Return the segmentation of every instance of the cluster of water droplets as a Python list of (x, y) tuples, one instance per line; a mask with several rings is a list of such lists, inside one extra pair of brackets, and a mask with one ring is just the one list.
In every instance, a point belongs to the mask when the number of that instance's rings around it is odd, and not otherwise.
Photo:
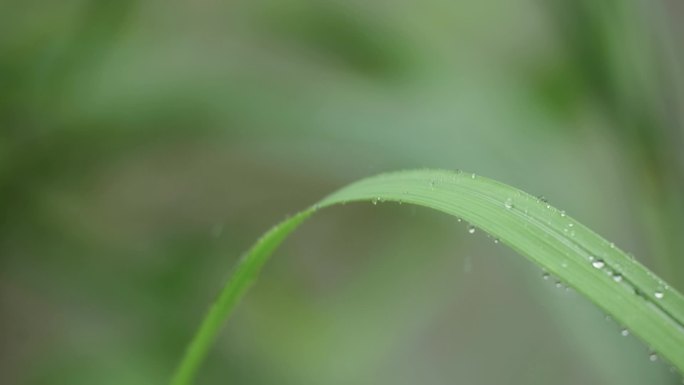
[[(668, 286), (659, 280), (659, 286), (652, 291), (650, 296), (646, 296), (637, 289), (629, 280), (625, 278), (622, 267), (616, 263), (615, 266), (609, 266), (608, 262), (602, 258), (592, 255), (588, 255), (588, 262), (592, 268), (602, 271), (616, 283), (621, 285), (647, 300), (652, 299), (655, 301), (665, 299)], [(568, 218), (565, 210), (557, 210), (550, 205), (545, 197), (541, 196), (536, 198), (537, 202), (547, 209), (555, 211), (557, 215), (566, 220), (563, 231), (567, 236), (572, 238), (576, 236), (576, 223)], [(548, 271), (542, 271), (542, 278), (546, 281), (552, 281), (553, 286), (566, 291), (570, 291), (571, 287), (564, 284), (561, 280), (554, 278)], [(503, 207), (507, 210), (512, 210), (516, 208), (516, 203), (513, 197), (509, 197), (502, 201)], [(647, 358), (651, 363), (660, 360), (658, 355), (654, 350), (649, 350)], [(630, 337), (631, 331), (625, 327), (619, 328), (619, 335), (623, 337)], [(467, 234), (476, 234), (476, 228), (473, 224), (468, 224), (467, 229)], [(528, 210), (523, 203), (521, 210), (525, 215), (529, 215)], [(568, 260), (561, 262), (561, 268), (568, 268)], [(431, 180), (430, 185), (431, 189), (434, 189), (437, 182)], [(616, 249), (616, 245), (612, 242), (607, 245), (612, 249)], [(478, 178), (474, 173), (469, 176), (473, 179)], [(493, 238), (494, 243), (499, 243), (499, 238)], [(630, 259), (635, 260), (634, 256), (629, 254)], [(462, 222), (461, 217), (457, 221)], [(606, 319), (611, 319), (608, 315)]]
[[(602, 271), (616, 283), (649, 301), (659, 301), (666, 298), (668, 287), (665, 283), (655, 276), (651, 276), (658, 284), (648, 296), (643, 293), (637, 288), (624, 276), (625, 272), (621, 265), (617, 264), (611, 267), (605, 259), (592, 255), (588, 255), (588, 262), (592, 268)], [(544, 270), (542, 273), (542, 279), (546, 281), (551, 281), (556, 288), (564, 288), (569, 291), (570, 287), (566, 285), (560, 280), (555, 278), (548, 272)], [(576, 223), (569, 219), (562, 228), (564, 233), (569, 237), (573, 238), (577, 235)], [(563, 210), (557, 210), (550, 205), (545, 197), (539, 196), (535, 200), (547, 209), (556, 211), (561, 218), (567, 218), (567, 213)], [(647, 355), (647, 359), (651, 362), (655, 362), (660, 360), (659, 356), (654, 350), (650, 349)], [(515, 208), (515, 203), (513, 198), (507, 198), (503, 203), (504, 209), (511, 210)], [(631, 331), (625, 327), (619, 328), (619, 335), (623, 337), (630, 337)], [(569, 262), (563, 261), (561, 265), (563, 268), (567, 268)], [(612, 249), (616, 249), (616, 245), (612, 242), (607, 245)], [(632, 261), (635, 261), (635, 257), (631, 254), (627, 254)], [(528, 216), (528, 209), (520, 209)], [(672, 366), (671, 371), (677, 371)], [(611, 319), (608, 315), (606, 319)], [(684, 378), (681, 383), (684, 384)]]
[[(601, 259), (590, 255), (589, 260), (592, 266), (597, 269), (601, 270), (611, 277), (614, 282), (622, 284), (633, 290), (635, 294), (642, 295), (640, 291), (625, 280), (623, 274), (619, 271), (621, 266), (617, 265), (612, 269)], [(665, 291), (667, 290), (668, 286), (664, 284), (661, 280), (660, 283), (652, 292), (652, 297), (659, 301), (665, 298)]]
[[(559, 279), (555, 279), (554, 281), (553, 279), (553, 286), (558, 289), (563, 289), (567, 292), (569, 292), (573, 289), (570, 286), (566, 285)], [(547, 272), (545, 270), (542, 274), (542, 278), (547, 281), (551, 280), (552, 276)]]

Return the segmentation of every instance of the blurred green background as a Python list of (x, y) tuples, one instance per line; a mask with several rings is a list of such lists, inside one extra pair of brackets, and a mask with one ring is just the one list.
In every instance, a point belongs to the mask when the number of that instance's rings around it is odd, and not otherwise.
[[(654, 0), (334, 1), (320, 0), (182, 1), (2, 0), (0, 14), (0, 384), (164, 384), (188, 341), (239, 255), (268, 227), (350, 181), (384, 171), (421, 167), (462, 169), (494, 178), (541, 196), (624, 248), (679, 289), (684, 290), (684, 92), (684, 5), (679, 1)], [(541, 270), (479, 232), (468, 236), (463, 223), (430, 211), (388, 204), (355, 204), (320, 212), (283, 245), (229, 323), (198, 378), (198, 384), (556, 384), (676, 384), (681, 378), (663, 361), (649, 362), (647, 345), (619, 334), (620, 327), (577, 294), (541, 279)]]

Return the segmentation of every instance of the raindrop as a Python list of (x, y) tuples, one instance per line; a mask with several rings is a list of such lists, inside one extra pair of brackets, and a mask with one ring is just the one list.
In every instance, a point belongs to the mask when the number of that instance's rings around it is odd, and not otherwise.
[(469, 225), (468, 228), (468, 233), (470, 234), (474, 234), (476, 230), (476, 229), (473, 225)]
[(497, 238), (494, 238), (494, 242), (495, 244), (499, 244), (500, 242), (501, 241)]
[(460, 217), (458, 218), (457, 219), (458, 222), (462, 222), (462, 220)]
[(615, 282), (621, 282), (623, 279), (622, 275), (618, 273), (615, 273), (612, 277)]
[(629, 336), (630, 333), (628, 329), (624, 328), (620, 331), (621, 336), (625, 337)]
[(592, 262), (592, 265), (594, 268), (601, 269), (605, 266), (605, 262), (603, 260), (597, 259)]
[(562, 282), (558, 281), (555, 283), (555, 287), (558, 288), (562, 288), (563, 286)]
[(548, 280), (550, 278), (550, 274), (548, 272), (544, 272), (542, 273), (542, 277), (544, 280)]
[(563, 210), (560, 211), (560, 216), (563, 217), (567, 216), (566, 215), (565, 211)]
[(614, 249), (615, 247), (615, 243), (611, 242), (609, 246), (610, 246), (611, 249)]
[(374, 198), (371, 200), (371, 201), (373, 205), (377, 205), (378, 203), (378, 199)]
[(504, 203), (504, 207), (509, 210), (513, 208), (514, 206), (511, 198), (508, 198)]
[(658, 357), (656, 353), (655, 352), (651, 352), (649, 355), (649, 359), (652, 363), (653, 362), (657, 361)]
[(659, 290), (656, 290), (654, 293), (655, 298), (660, 299), (661, 299), (665, 296), (664, 295), (663, 291)]
[(476, 179), (476, 174), (474, 173), (471, 174), (471, 179)]

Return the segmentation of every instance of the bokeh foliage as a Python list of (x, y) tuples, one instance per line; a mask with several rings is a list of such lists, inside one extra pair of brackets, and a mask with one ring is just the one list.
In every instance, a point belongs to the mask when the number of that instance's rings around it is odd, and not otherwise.
[[(6, 0), (0, 6), (0, 304), (0, 382), (12, 384), (144, 384), (165, 382), (198, 321), (239, 254), (267, 227), (349, 181), (383, 171), (424, 166), (475, 171), (544, 196), (625, 249), (683, 290), (684, 155), (681, 6), (668, 1), (602, 1), (386, 2), (291, 0), (169, 2), (72, 0), (52, 2)], [(420, 210), (371, 205), (330, 211), (303, 227), (267, 267), (263, 278), (238, 311), (202, 375), (201, 383), (392, 383), (631, 384), (679, 382), (663, 363), (648, 363), (646, 346), (618, 334), (619, 328), (583, 300), (540, 279), (540, 273), (481, 236), (471, 237), (450, 219)]]

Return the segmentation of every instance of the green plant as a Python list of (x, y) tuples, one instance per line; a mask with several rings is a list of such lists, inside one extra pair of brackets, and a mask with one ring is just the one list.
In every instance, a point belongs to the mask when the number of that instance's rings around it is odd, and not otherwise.
[(485, 231), (543, 268), (546, 274), (552, 274), (588, 298), (641, 339), (680, 371), (684, 371), (684, 297), (625, 252), (543, 200), (501, 183), (471, 174), (438, 170), (419, 170), (385, 174), (361, 180), (339, 190), (313, 206), (285, 220), (266, 233), (244, 256), (199, 328), (172, 380), (173, 385), (189, 384), (225, 320), (257, 276), (264, 263), (283, 240), (307, 218), (321, 208), (356, 201), (371, 201), (375, 203), (389, 201), (423, 206), (456, 216)]

